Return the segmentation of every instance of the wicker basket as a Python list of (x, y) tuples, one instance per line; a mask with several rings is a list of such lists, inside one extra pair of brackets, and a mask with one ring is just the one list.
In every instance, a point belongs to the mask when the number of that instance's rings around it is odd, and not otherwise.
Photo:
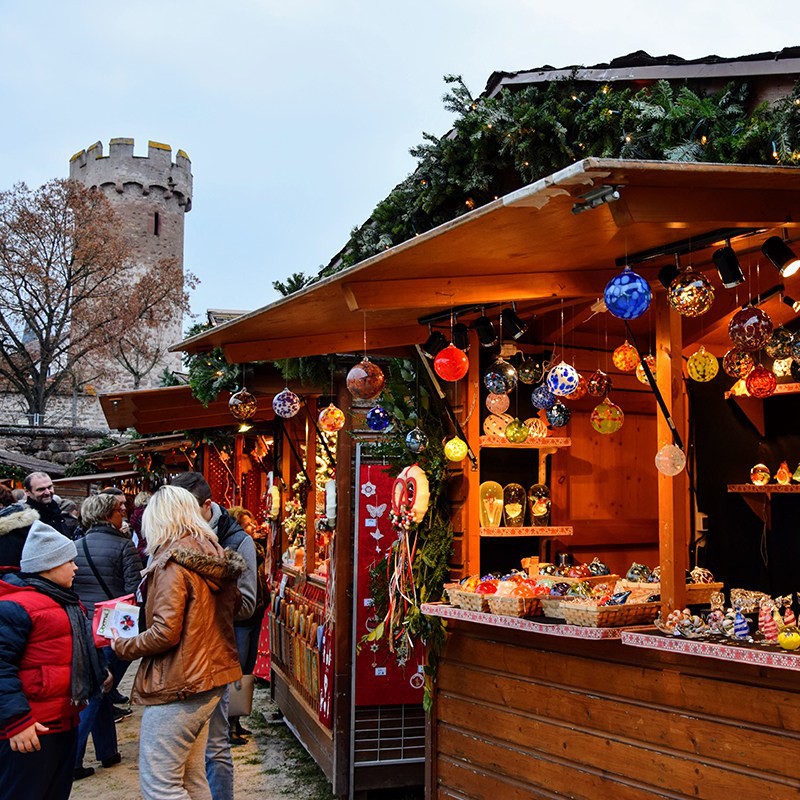
[[(722, 591), (723, 583), (692, 583), (686, 585), (686, 605), (701, 604), (706, 604), (710, 602), (712, 593)], [(648, 596), (661, 594), (660, 583), (634, 582), (623, 579), (617, 582), (617, 591), (631, 591), (631, 600), (644, 601)]]
[(545, 617), (553, 619), (564, 619), (564, 612), (563, 607), (583, 598), (563, 596), (549, 596), (545, 595), (538, 598), (541, 602), (542, 610)]
[(491, 613), (498, 615), (505, 616), (523, 617), (540, 615), (542, 612), (541, 602), (539, 597), (516, 597), (488, 595), (488, 603)]
[(488, 597), (491, 597), (491, 595), (478, 594), (464, 591), (458, 591), (458, 606), (463, 609), (472, 611), (485, 612), (489, 611)]
[(660, 603), (656, 602), (646, 603), (631, 603), (615, 606), (600, 606), (592, 603), (574, 602), (563, 606), (564, 619), (569, 624), (587, 627), (619, 627), (648, 624), (652, 623), (660, 609)]

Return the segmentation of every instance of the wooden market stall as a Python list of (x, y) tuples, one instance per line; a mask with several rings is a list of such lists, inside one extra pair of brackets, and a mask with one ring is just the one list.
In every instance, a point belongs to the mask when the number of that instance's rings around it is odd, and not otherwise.
[[(221, 346), (230, 362), (361, 351), (366, 331), (369, 353), (404, 353), (427, 339), (430, 324), (449, 332), (454, 317), (469, 324), (512, 305), (531, 329), (514, 349), (570, 360), (580, 371), (606, 370), (614, 382), (614, 399), (625, 411), (625, 426), (613, 437), (596, 433), (588, 423), (595, 401), (577, 401), (566, 433), (543, 443), (502, 446), (481, 428), (482, 376), (487, 365), (473, 332), (469, 375), (463, 380), (456, 410), (478, 464), (455, 469), (453, 576), (517, 565), (520, 554), (602, 556), (614, 570), (624, 570), (633, 559), (660, 564), (662, 610), (680, 609), (686, 602), (685, 571), (694, 559), (700, 532), (694, 513), (713, 500), (696, 496), (703, 476), (737, 469), (744, 484), (751, 465), (740, 454), (719, 466), (692, 429), (695, 411), (683, 377), (683, 361), (702, 344), (718, 358), (728, 349), (727, 326), (732, 313), (750, 302), (767, 312), (775, 323), (793, 328), (797, 314), (787, 298), (800, 296), (800, 276), (781, 277), (759, 251), (769, 236), (797, 242), (800, 222), (800, 174), (795, 169), (587, 159), (262, 309), (181, 343), (191, 353)], [(800, 695), (792, 674), (799, 666), (794, 656), (739, 647), (696, 647), (676, 652), (672, 639), (611, 629), (558, 626), (429, 604), (423, 610), (450, 620), (428, 732), (427, 785), (431, 797), (487, 798), (501, 791), (511, 797), (723, 798), (738, 786), (745, 796), (796, 797), (800, 784), (779, 744), (797, 742)], [(515, 536), (479, 525), (479, 485), (490, 476), (505, 481), (519, 474), (545, 479), (551, 490), (553, 524)], [(332, 751), (347, 759), (346, 741), (353, 736), (348, 696), (354, 649), (349, 581), (336, 580)], [(677, 258), (714, 281), (717, 296), (710, 313), (691, 320), (671, 311), (658, 277)], [(338, 537), (334, 560), (337, 577), (353, 574), (353, 524), (359, 484), (349, 451), (337, 453)], [(627, 263), (645, 278), (655, 294), (651, 310), (626, 325), (604, 313), (602, 289)], [(653, 353), (658, 400), (651, 388), (609, 366), (610, 350), (629, 337), (642, 355)], [(736, 290), (721, 290), (711, 255), (729, 242), (747, 275)], [(690, 469), (669, 478), (655, 469), (654, 456), (661, 446), (674, 442), (687, 450)], [(780, 414), (766, 401), (733, 399), (735, 416), (780, 429)], [(332, 759), (335, 793), (354, 792), (340, 760)], [(730, 424), (718, 409), (715, 418), (730, 440)], [(708, 387), (722, 397), (724, 376)], [(321, 759), (298, 724), (304, 743)]]

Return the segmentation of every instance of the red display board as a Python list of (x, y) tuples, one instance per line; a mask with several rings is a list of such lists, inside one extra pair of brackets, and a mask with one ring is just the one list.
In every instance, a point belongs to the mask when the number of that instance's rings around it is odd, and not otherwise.
[[(388, 472), (388, 468), (377, 465), (361, 465), (358, 484), (357, 517), (356, 606), (356, 642), (372, 630), (378, 623), (370, 595), (369, 580), (370, 567), (384, 558), (396, 537), (390, 521), (391, 491), (394, 481)], [(395, 654), (391, 653), (384, 638), (377, 642), (363, 642), (355, 659), (355, 701), (358, 706), (421, 704), (423, 695), (423, 649), (419, 645), (409, 654), (405, 664), (399, 665)]]

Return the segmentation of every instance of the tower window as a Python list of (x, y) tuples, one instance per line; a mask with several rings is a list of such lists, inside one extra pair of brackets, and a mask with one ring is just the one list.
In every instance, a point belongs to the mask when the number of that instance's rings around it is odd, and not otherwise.
[(156, 237), (160, 235), (160, 217), (159, 212), (155, 211), (153, 219), (153, 233)]

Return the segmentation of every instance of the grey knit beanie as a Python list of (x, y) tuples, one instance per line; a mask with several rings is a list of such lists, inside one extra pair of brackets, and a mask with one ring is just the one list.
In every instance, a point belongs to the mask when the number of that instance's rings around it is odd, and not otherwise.
[(74, 542), (63, 535), (50, 526), (37, 520), (31, 526), (22, 551), (20, 566), (20, 571), (28, 573), (40, 573), (62, 565), (76, 558), (77, 552)]

